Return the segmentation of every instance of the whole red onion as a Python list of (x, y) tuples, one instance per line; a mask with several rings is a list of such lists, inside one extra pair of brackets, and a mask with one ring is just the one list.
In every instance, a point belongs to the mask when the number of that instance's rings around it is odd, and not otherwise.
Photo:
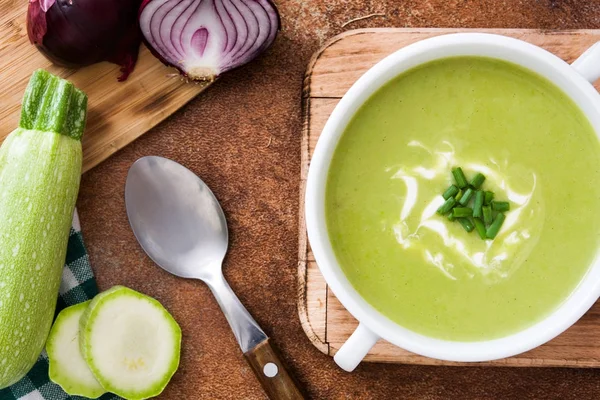
[(142, 0), (30, 0), (27, 17), (28, 35), (31, 42), (49, 59), (55, 64), (71, 68), (89, 65), (103, 61), (108, 61), (122, 66), (119, 81), (125, 80), (134, 68), (138, 55), (141, 38), (137, 21), (137, 12)]

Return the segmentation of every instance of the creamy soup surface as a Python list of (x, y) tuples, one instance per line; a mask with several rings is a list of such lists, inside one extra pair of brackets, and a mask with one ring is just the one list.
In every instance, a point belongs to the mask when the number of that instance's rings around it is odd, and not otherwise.
[[(337, 258), (345, 274), (356, 290), (377, 310), (400, 325), (427, 336), (454, 341), (477, 341), (503, 337), (537, 323), (558, 307), (580, 282), (596, 256), (600, 237), (600, 146), (597, 136), (583, 113), (561, 90), (545, 79), (518, 66), (498, 60), (476, 57), (457, 57), (427, 63), (398, 76), (375, 93), (358, 111), (346, 129), (335, 151), (329, 171), (326, 194), (326, 216), (328, 231)], [(435, 212), (443, 201), (441, 194), (452, 182), (451, 168), (460, 165), (469, 179), (478, 171), (486, 175), (485, 188), (495, 192), (496, 198), (510, 201), (511, 206), (502, 229), (494, 241), (482, 241), (476, 232), (467, 233), (459, 223), (449, 221)]]

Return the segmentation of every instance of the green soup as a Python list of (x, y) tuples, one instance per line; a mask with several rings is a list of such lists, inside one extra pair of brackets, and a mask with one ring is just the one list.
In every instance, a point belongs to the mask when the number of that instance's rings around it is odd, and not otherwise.
[[(545, 79), (516, 65), (492, 59), (475, 57), (456, 57), (428, 63), (400, 75), (380, 89), (361, 107), (347, 127), (335, 151), (329, 172), (326, 194), (326, 216), (329, 235), (337, 258), (345, 274), (356, 290), (381, 313), (402, 326), (430, 337), (458, 341), (488, 340), (514, 333), (538, 322), (558, 307), (578, 285), (596, 256), (600, 235), (600, 145), (595, 132), (582, 112), (561, 90)], [(486, 175), (485, 187), (512, 204), (505, 222), (495, 241), (485, 241), (434, 212), (443, 201), (440, 194), (452, 183), (450, 170), (459, 165), (470, 176), (479, 171)]]

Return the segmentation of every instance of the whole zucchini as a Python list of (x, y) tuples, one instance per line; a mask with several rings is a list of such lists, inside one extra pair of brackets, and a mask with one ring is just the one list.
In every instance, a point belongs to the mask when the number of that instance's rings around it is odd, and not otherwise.
[(35, 363), (43, 348), (52, 324), (76, 199), (78, 194), (82, 163), (81, 139), (85, 126), (88, 97), (71, 83), (39, 69), (32, 76), (24, 96), (19, 127), (8, 136), (0, 148), (0, 389), (10, 385), (23, 377)]

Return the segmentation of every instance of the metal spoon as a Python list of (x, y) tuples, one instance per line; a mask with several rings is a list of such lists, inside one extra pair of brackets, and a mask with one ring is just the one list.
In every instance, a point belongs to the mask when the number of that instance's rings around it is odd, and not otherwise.
[(233, 292), (222, 274), (222, 262), (228, 249), (228, 231), (225, 216), (215, 196), (206, 184), (192, 172), (178, 163), (161, 157), (149, 156), (137, 160), (129, 170), (125, 190), (125, 199), (129, 222), (138, 241), (150, 258), (163, 269), (179, 277), (199, 279), (207, 284), (220, 305), (247, 360), (268, 396), (273, 399), (302, 399), (303, 397), (271, 346), (267, 337)]

